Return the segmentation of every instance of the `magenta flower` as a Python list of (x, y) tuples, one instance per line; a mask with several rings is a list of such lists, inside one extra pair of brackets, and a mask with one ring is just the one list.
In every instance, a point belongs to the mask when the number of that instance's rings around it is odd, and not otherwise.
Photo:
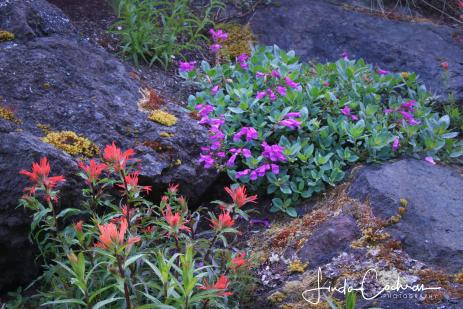
[(277, 91), (282, 97), (283, 95), (283, 97), (287, 95), (286, 88), (281, 86), (277, 86)]
[(228, 39), (228, 34), (221, 29), (218, 29), (216, 32), (212, 27), (209, 31), (209, 32), (211, 35), (214, 42), (220, 41), (224, 41)]
[(287, 158), (283, 155), (284, 147), (281, 146), (277, 144), (273, 145), (268, 145), (265, 141), (261, 144), (264, 149), (263, 153), (262, 151), (262, 156), (274, 162), (280, 161), (285, 162)]
[(216, 53), (220, 50), (222, 46), (220, 44), (216, 43), (215, 43), (211, 45), (210, 48), (210, 49), (212, 53)]
[(401, 108), (402, 108), (408, 111), (409, 112), (413, 112), (414, 110), (415, 105), (416, 107), (416, 100), (411, 100), (401, 104)]
[(433, 158), (434, 157), (429, 156), (427, 158), (426, 156), (424, 160), (429, 163), (433, 165), (436, 165), (436, 163)]
[(286, 113), (285, 118), (296, 118), (301, 117), (301, 116), (300, 112), (291, 112), (287, 114)]
[(292, 80), (290, 77), (285, 77), (285, 81), (288, 86), (294, 89), (300, 90), (300, 85)]
[(221, 151), (223, 152), (218, 152), (216, 153), (217, 157), (224, 158), (225, 158), (226, 155), (225, 152)]
[(420, 124), (420, 121), (416, 120), (411, 114), (405, 111), (401, 110), (398, 112), (401, 114), (408, 124), (412, 126)]
[(256, 72), (256, 78), (265, 78), (266, 74), (261, 72)]
[(220, 88), (220, 87), (219, 85), (215, 85), (211, 90), (211, 95), (214, 95), (212, 96), (216, 95)]
[(270, 167), (271, 165), (271, 170), (273, 174), (278, 175), (280, 171), (279, 170), (279, 166), (275, 164), (271, 164)]
[(346, 116), (350, 116), (351, 115), (351, 111), (349, 107), (346, 105), (342, 110), (341, 108), (341, 113)]
[(397, 151), (398, 150), (400, 146), (399, 139), (400, 138), (396, 137), (395, 138), (392, 145), (392, 149), (395, 151)]
[(299, 129), (301, 127), (301, 123), (298, 121), (294, 119), (290, 118), (291, 119), (285, 119), (279, 122), (280, 125), (287, 127), (291, 129)]
[(239, 63), (240, 67), (246, 70), (247, 68), (248, 70), (248, 65), (246, 61), (248, 60), (248, 55), (245, 53), (241, 54), (237, 59), (237, 60)]
[(386, 75), (390, 73), (389, 71), (378, 68), (377, 71), (378, 74), (381, 75)]
[(184, 62), (180, 60), (179, 63), (179, 71), (182, 72), (189, 72), (194, 70), (196, 65), (196, 61)]
[(264, 225), (264, 227), (268, 229), (271, 225), (269, 220), (267, 219), (262, 220), (260, 219), (252, 219), (248, 222), (252, 225), (256, 225), (261, 224), (259, 225)]
[(348, 59), (349, 61), (349, 53), (346, 51), (344, 51), (341, 55), (342, 58), (347, 61)]
[(212, 128), (208, 131), (210, 132), (209, 139), (212, 141), (223, 140), (225, 137), (224, 133), (218, 128), (216, 127), (210, 127)]
[(341, 113), (346, 116), (351, 118), (351, 120), (355, 121), (359, 120), (359, 117), (356, 115), (351, 114), (351, 112), (350, 108), (346, 105), (342, 110), (341, 108)]
[(235, 135), (234, 134), (233, 141), (236, 142), (240, 141), (242, 136), (244, 135), (246, 137), (246, 141), (249, 141), (253, 139), (257, 139), (258, 138), (258, 134), (256, 130), (254, 128), (250, 127), (242, 127)]
[(249, 175), (250, 171), (250, 169), (246, 169), (242, 171), (236, 173), (236, 179), (238, 179), (244, 176), (245, 176)]
[(277, 100), (277, 97), (273, 91), (273, 90), (269, 88), (268, 90), (267, 88), (267, 94), (269, 97), (271, 101), (273, 101)]
[(225, 122), (225, 120), (221, 118), (213, 118), (209, 119), (208, 123), (211, 127), (220, 128)]
[(390, 108), (386, 109), (385, 108), (384, 113), (387, 115), (391, 113), (395, 111), (392, 109), (388, 109)]
[(236, 159), (238, 154), (236, 153), (232, 155), (228, 160), (226, 166), (230, 168), (234, 166), (235, 164)]
[(279, 72), (275, 70), (272, 70), (271, 75), (272, 77), (276, 78), (280, 78), (281, 76)]
[(258, 90), (256, 97), (257, 100), (259, 100), (265, 97), (266, 96), (266, 92), (265, 91), (261, 91), (259, 92)]
[(205, 169), (206, 168), (210, 168), (214, 166), (215, 161), (212, 157), (211, 155), (207, 155), (201, 154), (200, 157), (199, 162), (204, 164)]
[(194, 108), (199, 111), (198, 115), (202, 117), (207, 116), (212, 112), (214, 111), (214, 107), (212, 105), (206, 104), (199, 104)]

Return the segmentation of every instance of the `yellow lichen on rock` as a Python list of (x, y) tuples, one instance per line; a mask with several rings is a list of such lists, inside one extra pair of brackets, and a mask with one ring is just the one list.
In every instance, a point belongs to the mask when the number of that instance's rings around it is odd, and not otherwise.
[(302, 262), (298, 260), (293, 260), (295, 261), (290, 262), (288, 266), (288, 271), (292, 273), (304, 273), (305, 270), (307, 266), (307, 264), (303, 263)]
[(71, 155), (83, 155), (87, 157), (93, 157), (97, 156), (99, 152), (99, 148), (92, 142), (88, 139), (84, 137), (78, 135), (72, 131), (61, 131), (57, 132), (51, 132), (46, 135), (42, 140), (42, 141), (54, 146), (55, 147), (64, 151)]
[(13, 123), (20, 124), (20, 120), (17, 119), (13, 111), (9, 108), (0, 106), (0, 118), (2, 118), (8, 121), (15, 122)]
[(160, 134), (159, 134), (161, 137), (168, 138), (174, 137), (175, 135), (174, 133), (164, 132), (160, 132)]
[(15, 35), (12, 33), (7, 31), (1, 30), (0, 31), (0, 42), (9, 41), (14, 40), (15, 39)]
[(149, 119), (151, 120), (159, 123), (166, 126), (172, 126), (176, 124), (177, 122), (177, 118), (173, 115), (167, 112), (160, 110), (155, 110), (150, 114)]
[(219, 28), (228, 33), (228, 39), (222, 43), (222, 47), (220, 51), (219, 55), (221, 59), (229, 60), (233, 60), (237, 57), (244, 53), (250, 56), (251, 52), (252, 43), (256, 41), (256, 39), (249, 25), (243, 25), (231, 23), (232, 24), (221, 24), (216, 27)]

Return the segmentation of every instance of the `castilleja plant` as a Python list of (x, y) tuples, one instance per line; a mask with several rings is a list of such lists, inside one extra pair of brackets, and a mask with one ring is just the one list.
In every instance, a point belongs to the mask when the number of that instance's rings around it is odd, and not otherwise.
[(225, 188), (232, 200), (228, 202), (217, 201), (217, 209), (200, 208), (194, 212), (189, 209), (187, 199), (180, 195), (181, 190), (178, 185), (171, 184), (158, 204), (144, 198), (152, 188), (140, 183), (135, 152), (131, 149), (123, 151), (113, 143), (104, 148), (101, 158), (78, 163), (81, 170), (80, 175), (85, 185), (82, 196), (82, 208), (59, 208), (59, 184), (65, 181), (63, 176), (51, 176), (52, 170), (47, 158), (42, 158), (39, 163), (33, 163), (32, 170), (19, 172), (32, 180), (32, 186), (26, 188), (21, 204), (33, 212), (31, 235), (41, 251), (40, 259), (43, 263), (43, 274), (32, 285), (39, 293), (33, 297), (29, 306), (47, 306), (51, 308), (208, 308), (233, 307), (238, 305), (242, 278), (248, 280), (249, 262), (245, 251), (236, 249), (235, 242), (239, 231), (234, 223), (240, 218), (247, 218), (247, 204), (257, 202), (257, 196), (247, 196), (245, 186)]

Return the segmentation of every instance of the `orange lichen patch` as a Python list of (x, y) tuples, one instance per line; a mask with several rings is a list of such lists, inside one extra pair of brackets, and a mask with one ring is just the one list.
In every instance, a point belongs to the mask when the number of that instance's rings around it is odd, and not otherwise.
[(294, 236), (299, 228), (296, 226), (290, 226), (285, 228), (284, 228), (273, 238), (272, 243), (273, 247), (279, 248), (283, 248), (287, 246), (290, 238)]
[(431, 269), (423, 269), (425, 270), (421, 270), (417, 273), (420, 278), (419, 283), (427, 285), (432, 284), (437, 284), (440, 286), (447, 286), (449, 283), (450, 277), (449, 275), (444, 273), (445, 272), (438, 271)]
[(158, 109), (165, 104), (165, 101), (163, 97), (161, 97), (159, 93), (155, 90), (151, 88), (141, 88), (140, 91), (142, 98), (138, 101), (138, 105), (140, 109), (147, 111), (153, 111)]
[(437, 304), (441, 302), (445, 298), (445, 294), (444, 291), (438, 290), (428, 290), (423, 294), (425, 294), (425, 298), (423, 302), (426, 304), (430, 305), (431, 304)]
[(306, 228), (310, 229), (314, 229), (320, 225), (322, 223), (328, 218), (328, 212), (323, 209), (320, 209), (315, 211), (309, 215), (302, 218), (302, 223)]
[(0, 118), (2, 118), (8, 121), (18, 124), (22, 123), (21, 122), (16, 116), (12, 108), (4, 106), (0, 106)]
[(159, 141), (147, 141), (143, 142), (143, 145), (152, 149), (158, 152), (172, 152), (173, 149), (172, 146), (163, 144)]
[(196, 111), (191, 111), (189, 114), (190, 118), (194, 119), (195, 120), (200, 120), (201, 118)]
[(455, 275), (455, 282), (461, 284), (463, 284), (463, 272), (461, 272)]

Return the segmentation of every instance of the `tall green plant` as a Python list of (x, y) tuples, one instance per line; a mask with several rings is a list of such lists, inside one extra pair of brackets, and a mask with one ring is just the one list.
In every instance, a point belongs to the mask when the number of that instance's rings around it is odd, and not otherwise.
[(201, 49), (208, 38), (204, 35), (205, 29), (214, 24), (213, 14), (224, 7), (222, 0), (211, 0), (207, 6), (199, 8), (193, 8), (188, 0), (114, 0), (113, 4), (119, 19), (113, 26), (113, 31), (120, 36), (122, 44), (122, 52), (129, 57), (137, 64), (143, 61), (150, 64), (158, 63), (166, 67), (177, 57), (181, 56), (183, 52)]

